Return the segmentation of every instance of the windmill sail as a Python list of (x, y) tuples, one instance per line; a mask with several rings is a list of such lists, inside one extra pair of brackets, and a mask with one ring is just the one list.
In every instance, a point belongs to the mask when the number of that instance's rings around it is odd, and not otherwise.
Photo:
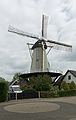
[(44, 15), (42, 15), (42, 34), (41, 39), (39, 36), (28, 33), (15, 28), (11, 26), (9, 26), (8, 31), (14, 33), (24, 36), (32, 38), (37, 39), (37, 40), (33, 45), (31, 49), (33, 51), (32, 54), (31, 59), (32, 57), (31, 61), (32, 59), (31, 64), (31, 69), (30, 71), (35, 73), (36, 72), (47, 72), (49, 71), (49, 67), (46, 51), (47, 47), (50, 47), (50, 49), (48, 52), (48, 54), (50, 50), (53, 48), (59, 50), (59, 49), (67, 51), (72, 51), (72, 47), (73, 46), (69, 45), (55, 41), (51, 40), (47, 40), (47, 29), (48, 17)]
[(32, 38), (37, 39), (39, 39), (39, 36), (31, 34), (32, 33), (28, 33), (18, 29), (11, 26), (9, 26), (8, 31), (9, 32), (15, 33), (20, 35)]
[(48, 17), (44, 15), (42, 15), (42, 37), (47, 38), (47, 29)]
[(62, 43), (51, 40), (47, 40), (47, 44), (49, 47), (54, 46), (51, 48), (58, 50), (71, 51), (72, 51), (72, 46), (67, 44)]

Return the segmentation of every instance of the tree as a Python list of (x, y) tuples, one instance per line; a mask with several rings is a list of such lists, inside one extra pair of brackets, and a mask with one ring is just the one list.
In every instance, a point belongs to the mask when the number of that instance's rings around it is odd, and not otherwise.
[(69, 85), (69, 87), (72, 91), (72, 89), (76, 89), (76, 85), (73, 80)]
[(5, 79), (1, 77), (0, 76), (0, 81), (5, 81)]
[(15, 73), (15, 75), (13, 77), (12, 81), (19, 80), (20, 79), (19, 76), (21, 73)]
[(62, 90), (69, 90), (69, 86), (68, 83), (67, 83), (64, 81), (62, 81), (60, 88)]
[(50, 86), (52, 81), (50, 77), (47, 75), (38, 75), (37, 77), (33, 76), (30, 80), (31, 87), (37, 91), (50, 91)]
[(7, 98), (8, 92), (8, 82), (4, 81), (0, 81), (0, 102), (4, 102)]

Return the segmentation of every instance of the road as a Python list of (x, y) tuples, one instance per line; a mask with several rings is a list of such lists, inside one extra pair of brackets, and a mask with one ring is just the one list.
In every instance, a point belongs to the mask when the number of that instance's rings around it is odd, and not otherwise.
[(11, 101), (3, 103), (0, 103), (0, 120), (76, 120), (76, 97), (68, 97), (66, 98), (62, 98), (46, 99), (28, 99), (15, 101)]

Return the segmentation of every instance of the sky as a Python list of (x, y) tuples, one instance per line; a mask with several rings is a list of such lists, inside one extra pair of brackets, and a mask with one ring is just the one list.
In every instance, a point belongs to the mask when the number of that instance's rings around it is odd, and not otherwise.
[(76, 0), (0, 0), (0, 77), (2, 77), (9, 81), (11, 81), (15, 73), (25, 73), (30, 72), (31, 59), (30, 56), (27, 44), (29, 42), (35, 43), (36, 41), (37, 40), (21, 36), (11, 33), (8, 32), (8, 26), (11, 25), (26, 32), (39, 35), (40, 37), (41, 35), (41, 26), (42, 14), (44, 14), (48, 16), (48, 21), (47, 38), (50, 39), (64, 43), (71, 44), (72, 46), (72, 52), (57, 50), (52, 49), (48, 55), (48, 60), (50, 64), (50, 71), (59, 71), (63, 73), (65, 73), (68, 69), (75, 70), (76, 70)]

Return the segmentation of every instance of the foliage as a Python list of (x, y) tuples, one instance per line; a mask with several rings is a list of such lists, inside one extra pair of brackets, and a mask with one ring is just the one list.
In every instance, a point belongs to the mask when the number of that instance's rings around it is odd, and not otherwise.
[(67, 91), (60, 90), (59, 92), (58, 90), (59, 97), (72, 96), (76, 96), (76, 90), (65, 90)]
[(19, 80), (20, 79), (19, 76), (21, 73), (15, 73), (15, 75), (13, 77), (12, 81)]
[(69, 85), (69, 87), (72, 91), (72, 89), (76, 89), (76, 85), (73, 80)]
[[(45, 98), (57, 97), (68, 96), (75, 96), (76, 94), (76, 86), (74, 82), (73, 81), (70, 83), (69, 84), (64, 81), (63, 80), (60, 87), (60, 91), (58, 87), (59, 86), (53, 86), (51, 77), (48, 76), (50, 75), (36, 75), (38, 76), (33, 76), (29, 78), (28, 85), (23, 87), (23, 89), (22, 87), (23, 91), (24, 95), (25, 93), (29, 95), (30, 94), (34, 95), (33, 94), (37, 95), (37, 92), (35, 91), (40, 91), (40, 97)], [(14, 80), (18, 80), (19, 82), (19, 77), (20, 73), (16, 73), (13, 78), (13, 82)]]
[(60, 90), (71, 90), (69, 89), (73, 90), (71, 89), (76, 89), (76, 85), (73, 80), (71, 83), (66, 83), (64, 80), (61, 84), (60, 88), (62, 89)]
[(43, 98), (52, 98), (60, 96), (58, 94), (59, 89), (58, 86), (53, 86), (53, 84), (50, 84), (50, 91), (41, 91), (41, 95), (39, 95)]
[(58, 93), (60, 97), (69, 96), (76, 96), (76, 84), (72, 81), (71, 83), (67, 83), (64, 81), (61, 83), (61, 87), (60, 85), (61, 90), (58, 91)]
[(15, 73), (13, 77), (11, 82), (9, 83), (11, 84), (15, 81), (16, 84), (20, 79), (19, 75), (22, 73)]
[(31, 89), (28, 88), (24, 90), (22, 94), (28, 98), (31, 98), (36, 97), (37, 99), (38, 95), (37, 91), (35, 91), (35, 90), (31, 88)]
[(58, 93), (59, 92), (53, 91), (41, 91), (40, 93), (40, 97), (43, 98), (54, 98), (59, 96)]
[(50, 77), (47, 75), (38, 75), (37, 77), (33, 76), (30, 80), (31, 87), (37, 91), (50, 91), (50, 87), (52, 86), (50, 86), (52, 81)]
[(8, 88), (8, 82), (4, 81), (0, 81), (0, 102), (4, 102), (7, 98)]
[(3, 81), (5, 81), (5, 79), (1, 77), (0, 78), (0, 82)]
[(68, 83), (67, 83), (64, 81), (62, 81), (60, 88), (62, 90), (69, 90), (69, 86)]

